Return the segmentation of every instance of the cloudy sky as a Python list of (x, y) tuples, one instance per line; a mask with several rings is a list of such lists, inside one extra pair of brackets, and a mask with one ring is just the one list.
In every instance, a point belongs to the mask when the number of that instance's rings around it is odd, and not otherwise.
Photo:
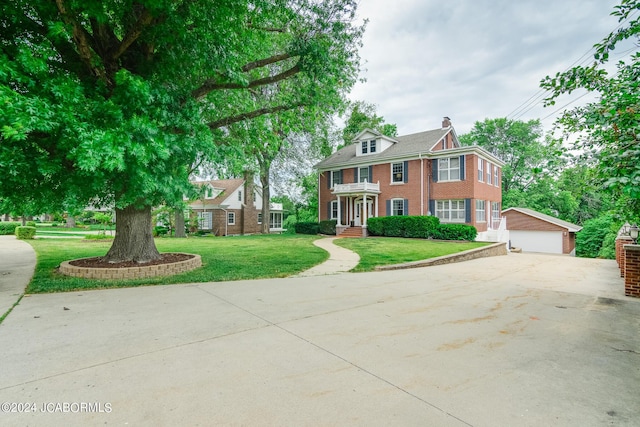
[[(378, 114), (398, 126), (399, 136), (440, 127), (443, 116), (449, 116), (458, 134), (468, 133), (475, 122), (490, 118), (507, 117), (521, 120), (542, 119), (581, 94), (561, 98), (556, 106), (543, 108), (541, 102), (531, 101), (536, 106), (528, 111), (527, 100), (540, 94), (539, 82), (542, 78), (594, 57), (592, 46), (618, 26), (617, 18), (609, 15), (618, 1), (614, 0), (455, 0), (447, 2), (432, 0), (360, 0), (359, 17), (369, 19), (361, 51), (366, 82), (357, 84), (349, 97), (353, 100), (362, 100), (376, 105)], [(542, 121), (545, 130), (551, 130), (553, 116)], [(570, 106), (578, 105), (590, 98), (584, 97)], [(624, 55), (616, 53), (611, 57), (616, 61)]]

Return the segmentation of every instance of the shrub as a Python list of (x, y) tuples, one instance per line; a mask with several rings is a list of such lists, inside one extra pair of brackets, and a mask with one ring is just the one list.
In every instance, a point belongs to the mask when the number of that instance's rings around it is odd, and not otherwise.
[(367, 219), (367, 230), (370, 235), (379, 236), (384, 236), (384, 219), (387, 217), (375, 217)]
[(576, 255), (579, 257), (596, 258), (599, 254), (606, 236), (613, 226), (613, 218), (609, 215), (603, 215), (603, 216), (586, 221), (585, 222), (581, 231), (576, 234)]
[(36, 225), (35, 221), (27, 221), (25, 225), (28, 226), (32, 227), (36, 227)]
[(318, 223), (314, 222), (299, 222), (295, 224), (295, 229), (296, 233), (301, 234), (308, 234), (312, 235), (320, 233), (319, 232), (319, 228)]
[(617, 232), (609, 231), (605, 237), (603, 241), (602, 246), (599, 251), (598, 256), (599, 258), (610, 259), (615, 259), (616, 255), (615, 248), (615, 244), (617, 236)]
[(27, 226), (19, 226), (15, 228), (15, 233), (18, 239), (22, 240), (27, 239), (33, 239), (36, 233), (36, 229), (35, 227)]
[(89, 240), (100, 240), (109, 239), (113, 239), (115, 238), (111, 235), (101, 234), (89, 234), (85, 236), (84, 239)]
[(153, 236), (156, 237), (166, 235), (168, 232), (168, 228), (164, 226), (155, 226), (153, 230)]
[(285, 233), (288, 234), (294, 234), (296, 233), (295, 226), (297, 222), (297, 219), (295, 215), (289, 215), (283, 222), (283, 229), (286, 229)]
[(15, 231), (16, 227), (20, 226), (20, 223), (16, 222), (0, 222), (0, 235), (11, 235), (15, 234)]
[(319, 229), (320, 234), (331, 235), (335, 235), (336, 233), (336, 229), (337, 221), (335, 220), (326, 220), (324, 221), (320, 221), (318, 225)]
[(440, 224), (435, 234), (434, 233), (434, 238), (441, 240), (457, 240), (474, 241), (477, 236), (477, 229), (472, 226), (464, 224)]

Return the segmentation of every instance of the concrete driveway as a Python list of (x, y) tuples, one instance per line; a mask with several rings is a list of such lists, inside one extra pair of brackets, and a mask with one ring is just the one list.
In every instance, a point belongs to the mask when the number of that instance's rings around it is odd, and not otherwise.
[(640, 300), (625, 297), (615, 261), (528, 254), (511, 255), (411, 270), (248, 281), (150, 287), (26, 296), (0, 326), (0, 402), (8, 402), (0, 413), (0, 425), (69, 426), (103, 425), (396, 426), (631, 426), (640, 424)]

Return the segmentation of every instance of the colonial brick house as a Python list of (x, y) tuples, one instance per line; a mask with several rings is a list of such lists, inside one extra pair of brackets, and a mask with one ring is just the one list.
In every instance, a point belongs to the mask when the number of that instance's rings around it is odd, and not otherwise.
[[(253, 183), (251, 177), (243, 179), (214, 180), (194, 182), (202, 188), (202, 195), (200, 199), (189, 202), (192, 220), (197, 221), (199, 229), (221, 236), (251, 234), (260, 233), (262, 226), (262, 198), (260, 189)], [(269, 223), (271, 232), (282, 232), (282, 221), (283, 211), (282, 204), (271, 203)]]
[(316, 165), (319, 175), (319, 220), (337, 219), (337, 235), (351, 227), (363, 227), (362, 234), (366, 235), (367, 218), (394, 215), (435, 215), (444, 223), (462, 223), (475, 226), (480, 234), (500, 227), (501, 213), (501, 169), (504, 163), (487, 151), (477, 146), (461, 146), (449, 119), (445, 116), (441, 128), (404, 136), (392, 138), (367, 128), (355, 137), (353, 143), (339, 150)]

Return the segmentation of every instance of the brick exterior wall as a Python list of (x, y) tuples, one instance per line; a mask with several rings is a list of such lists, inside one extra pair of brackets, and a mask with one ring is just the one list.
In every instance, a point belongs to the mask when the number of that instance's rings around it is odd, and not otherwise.
[(625, 256), (624, 245), (631, 244), (633, 240), (629, 236), (623, 235), (619, 235), (616, 239), (615, 248), (616, 258), (620, 271), (620, 277), (624, 277)]
[(563, 232), (562, 240), (563, 250), (563, 254), (570, 254), (575, 248), (575, 232), (570, 232), (565, 228), (525, 214), (521, 212), (513, 211), (509, 211), (502, 214), (506, 217), (507, 229), (510, 230), (535, 231), (558, 231)]
[(640, 298), (640, 245), (627, 244), (622, 247), (625, 253), (624, 281), (625, 285), (625, 295), (628, 296)]
[[(391, 163), (372, 165), (370, 182), (380, 184), (380, 194), (378, 198), (378, 207), (379, 216), (386, 216), (386, 201), (392, 199), (408, 199), (408, 215), (428, 215), (430, 211), (430, 200), (449, 200), (470, 199), (471, 219), (467, 224), (475, 226), (479, 232), (486, 231), (488, 227), (488, 222), (476, 222), (475, 199), (485, 200), (486, 219), (491, 220), (491, 202), (501, 203), (501, 186), (497, 187), (477, 180), (477, 155), (468, 153), (465, 157), (465, 179), (460, 181), (440, 182), (434, 182), (433, 175), (432, 162), (437, 162), (437, 159), (416, 159), (407, 161), (407, 182), (393, 183), (391, 177)], [(329, 219), (329, 202), (338, 200), (329, 187), (331, 171), (325, 171), (320, 174), (319, 181), (319, 216), (320, 220)], [(343, 184), (358, 182), (356, 168), (344, 168), (342, 172)], [(342, 213), (342, 223), (345, 223), (346, 213), (343, 208)], [(435, 216), (435, 211), (430, 213)]]

